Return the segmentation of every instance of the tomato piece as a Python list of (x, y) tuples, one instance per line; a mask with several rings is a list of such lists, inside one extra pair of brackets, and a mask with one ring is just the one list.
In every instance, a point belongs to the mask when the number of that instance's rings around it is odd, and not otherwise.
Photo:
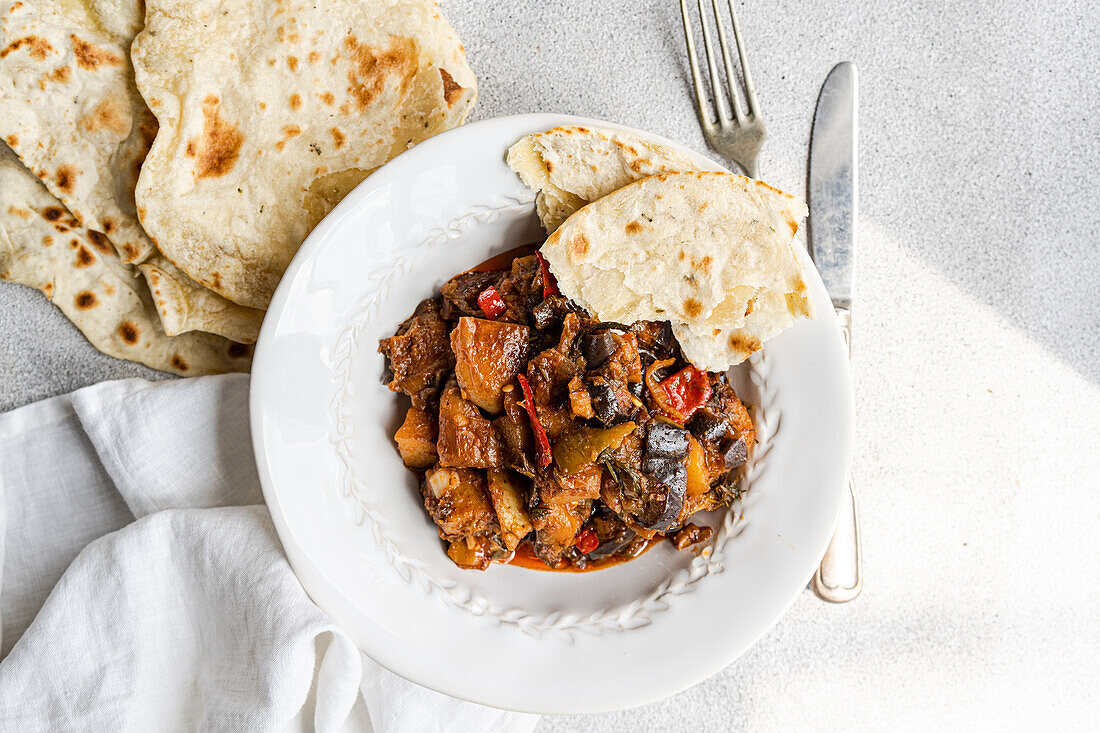
[(478, 297), (477, 302), (483, 313), (490, 319), (495, 319), (505, 312), (507, 306), (500, 294), (494, 286), (488, 286)]
[(591, 529), (586, 529), (578, 535), (575, 545), (578, 551), (586, 555), (596, 549), (599, 545), (599, 540), (595, 531)]
[(555, 277), (550, 271), (548, 263), (540, 252), (536, 251), (536, 256), (539, 262), (543, 281), (543, 293), (545, 299), (560, 292)]
[(536, 442), (536, 454), (537, 464), (540, 468), (544, 468), (550, 464), (552, 457), (550, 445), (547, 434), (538, 418), (533, 397), (533, 393), (528, 381), (524, 375), (520, 374), (517, 377), (524, 395), (524, 400), (519, 404), (526, 410)]
[(660, 382), (658, 386), (664, 393), (665, 400), (662, 401), (674, 418), (681, 422), (686, 421), (691, 415), (708, 401), (711, 395), (711, 388), (707, 373), (689, 364), (688, 366)]

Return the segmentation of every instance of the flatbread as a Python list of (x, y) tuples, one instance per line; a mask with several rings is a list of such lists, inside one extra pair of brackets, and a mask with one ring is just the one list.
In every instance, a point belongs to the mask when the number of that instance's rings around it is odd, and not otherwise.
[(220, 335), (237, 342), (251, 344), (256, 341), (264, 315), (264, 311), (238, 305), (195, 283), (159, 253), (137, 267), (145, 278), (151, 293), (165, 333), (170, 336), (192, 331), (201, 331)]
[(163, 253), (192, 279), (239, 304), (255, 308), (265, 308), (281, 276), (315, 219), (369, 172), (417, 142), (461, 123), (476, 97), (475, 80), (460, 42), (432, 0), (393, 3), (329, 0), (325, 3), (273, 0), (147, 0), (146, 29), (138, 35), (131, 49), (138, 88), (161, 125), (135, 189), (141, 223)]
[(586, 204), (642, 178), (664, 173), (696, 170), (696, 166), (684, 155), (667, 146), (651, 142), (631, 134), (608, 129), (565, 126), (526, 136), (512, 146), (507, 153), (507, 163), (520, 177), (526, 185), (536, 191), (536, 210), (545, 229), (550, 234), (573, 213)]
[(0, 278), (34, 287), (47, 295), (102, 353), (139, 362), (156, 369), (187, 376), (249, 370), (252, 348), (211, 334), (195, 332), (169, 338), (163, 331), (150, 293), (132, 265), (123, 264), (103, 234), (83, 228), (76, 219), (7, 148), (0, 143)]
[(0, 132), (0, 136), (84, 227), (107, 236), (124, 262), (139, 262), (148, 257), (154, 247), (139, 225), (133, 195), (139, 168), (158, 125), (136, 90), (128, 54), (130, 42), (142, 25), (142, 3), (135, 0), (0, 0)]
[(649, 177), (619, 189), (580, 209), (550, 236), (542, 248), (563, 293), (605, 321), (669, 320), (688, 360), (704, 370), (723, 371), (745, 359), (800, 317), (814, 317), (796, 248), (798, 227), (807, 212), (805, 203), (762, 182), (730, 173), (690, 172)]

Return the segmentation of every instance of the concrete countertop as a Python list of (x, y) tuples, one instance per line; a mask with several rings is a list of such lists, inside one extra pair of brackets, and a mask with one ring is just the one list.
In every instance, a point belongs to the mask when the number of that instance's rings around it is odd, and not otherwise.
[[(859, 257), (853, 331), (857, 426), (854, 476), (863, 510), (866, 589), (856, 603), (833, 607), (806, 592), (756, 646), (722, 672), (688, 691), (648, 706), (606, 715), (543, 718), (541, 731), (940, 728), (1083, 728), (1095, 725), (1100, 641), (1100, 541), (1095, 530), (1100, 511), (1100, 164), (1100, 79), (1095, 60), (1100, 14), (1088, 3), (999, 3), (782, 1), (737, 4), (770, 134), (759, 165), (763, 179), (804, 196), (809, 135), (817, 90), (834, 62), (854, 59), (861, 73)], [(442, 8), (460, 34), (479, 79), (480, 98), (472, 120), (537, 110), (585, 115), (646, 129), (707, 151), (694, 116), (676, 0), (527, 3), (450, 0)], [(0, 410), (107, 379), (157, 373), (98, 354), (45, 298), (25, 287), (0, 284)]]

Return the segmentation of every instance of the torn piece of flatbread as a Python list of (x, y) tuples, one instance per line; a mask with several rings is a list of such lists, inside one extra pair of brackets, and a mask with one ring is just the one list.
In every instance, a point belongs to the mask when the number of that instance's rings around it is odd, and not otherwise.
[(136, 90), (129, 58), (129, 45), (144, 21), (142, 0), (0, 0), (0, 129), (0, 136), (16, 153), (20, 159), (75, 216), (84, 227), (107, 236), (124, 262), (141, 262), (154, 248), (138, 223), (133, 193), (140, 167), (157, 129), (157, 122)]
[(237, 342), (251, 344), (256, 341), (265, 311), (238, 305), (195, 283), (158, 252), (138, 267), (148, 284), (165, 333), (170, 336), (192, 331), (201, 331), (220, 335)]
[(36, 177), (24, 168), (12, 152), (0, 144), (0, 278), (34, 287), (46, 294), (83, 333), (96, 348), (109, 355), (146, 364), (153, 368), (186, 376), (248, 370), (253, 348), (209, 333), (192, 332), (169, 338), (163, 331), (150, 293), (133, 267), (122, 263), (106, 238), (98, 232), (84, 229)]
[(138, 87), (161, 125), (135, 189), (141, 223), (163, 253), (192, 279), (239, 304), (255, 308), (266, 307), (279, 279), (314, 222), (368, 172), (422, 140), (461, 123), (476, 98), (475, 81), (458, 38), (432, 0), (408, 0), (400, 3), (329, 0), (323, 3), (275, 0), (146, 0), (146, 25), (130, 49)]
[(537, 192), (536, 207), (540, 220), (548, 233), (552, 233), (574, 212), (586, 204), (641, 178), (663, 173), (695, 170), (696, 166), (684, 155), (668, 146), (645, 140), (633, 134), (608, 129), (565, 126), (526, 136), (512, 146), (507, 153), (507, 163), (520, 177), (527, 186)]
[(740, 362), (801, 317), (813, 318), (813, 309), (796, 249), (799, 224), (807, 213), (805, 203), (762, 182), (731, 173), (693, 172), (657, 175), (637, 181), (600, 198), (577, 211), (547, 239), (541, 250), (564, 293), (604, 321), (630, 323), (640, 320), (670, 321), (686, 358), (698, 368), (721, 372)]

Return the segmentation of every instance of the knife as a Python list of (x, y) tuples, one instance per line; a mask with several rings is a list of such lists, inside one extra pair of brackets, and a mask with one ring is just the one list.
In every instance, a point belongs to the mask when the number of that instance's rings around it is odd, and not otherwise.
[[(854, 270), (857, 205), (857, 71), (853, 62), (842, 62), (831, 70), (820, 91), (812, 129), (809, 174), (810, 220), (810, 253), (835, 308), (849, 356), (851, 352), (850, 324)], [(812, 582), (813, 591), (824, 601), (841, 603), (853, 600), (862, 591), (862, 563), (858, 505), (850, 478), (848, 488), (833, 536)]]

